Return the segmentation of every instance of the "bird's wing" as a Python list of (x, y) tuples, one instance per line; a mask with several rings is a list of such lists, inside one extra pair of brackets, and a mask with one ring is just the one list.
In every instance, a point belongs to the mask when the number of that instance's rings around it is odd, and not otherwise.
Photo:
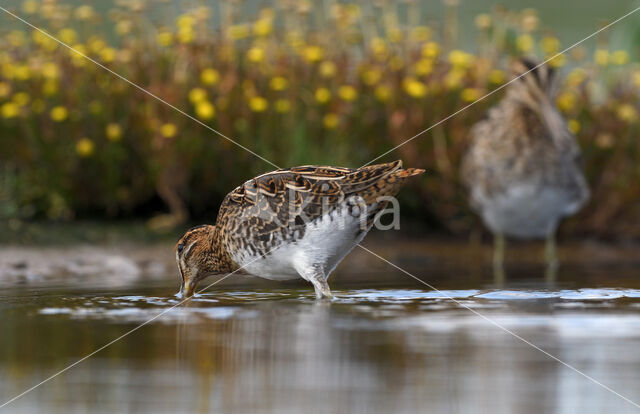
[(422, 172), (422, 170), (410, 169), (403, 170), (401, 160), (391, 163), (374, 165), (357, 169), (341, 168), (325, 166), (304, 166), (278, 170), (261, 175), (246, 182), (229, 193), (223, 202), (218, 217), (217, 225), (244, 238), (267, 238), (270, 232), (292, 233), (296, 228), (314, 220), (338, 207), (346, 200), (353, 196), (361, 197), (367, 204), (373, 203), (378, 195), (394, 195), (405, 178)]

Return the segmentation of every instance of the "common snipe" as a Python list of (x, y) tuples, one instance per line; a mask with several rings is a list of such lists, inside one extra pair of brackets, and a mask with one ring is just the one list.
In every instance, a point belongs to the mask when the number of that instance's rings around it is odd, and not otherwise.
[[(507, 86), (506, 94), (499, 104), (489, 110), (488, 117), (475, 125), (470, 132), (470, 146), (462, 162), (462, 177), (469, 190), (471, 205), (481, 216), (485, 224), (494, 233), (494, 269), (498, 278), (503, 279), (503, 268), (505, 236), (523, 239), (546, 239), (546, 249), (547, 275), (553, 275), (557, 264), (555, 241), (555, 233), (561, 218), (576, 213), (589, 198), (589, 189), (580, 166), (581, 151), (574, 135), (569, 131), (566, 120), (556, 108), (554, 96), (556, 77), (553, 69), (544, 64)], [(521, 74), (536, 67), (533, 62), (524, 59), (513, 64), (516, 74)]]
[(305, 166), (277, 170), (249, 180), (228, 194), (222, 203), (215, 225), (204, 225), (188, 230), (175, 247), (176, 260), (182, 277), (181, 295), (185, 297), (193, 294), (199, 281), (211, 275), (237, 271), (275, 280), (302, 278), (312, 283), (318, 298), (332, 296), (327, 281), (329, 274), (354, 246), (362, 240), (373, 225), (375, 215), (385, 207), (390, 196), (394, 196), (409, 177), (423, 173), (418, 169), (403, 169), (401, 161), (377, 165), (355, 169), (321, 166)]

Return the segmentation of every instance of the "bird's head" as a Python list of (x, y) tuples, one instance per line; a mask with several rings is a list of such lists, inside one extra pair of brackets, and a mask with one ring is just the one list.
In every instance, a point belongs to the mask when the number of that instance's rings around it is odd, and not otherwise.
[(509, 94), (514, 98), (532, 107), (536, 107), (543, 103), (547, 103), (551, 101), (555, 94), (557, 86), (556, 70), (547, 63), (540, 65), (537, 61), (527, 58), (522, 58), (513, 62), (511, 68), (514, 76), (522, 76), (509, 86)]
[(202, 225), (188, 230), (180, 239), (175, 247), (176, 262), (182, 278), (182, 282), (179, 297), (185, 298), (193, 295), (199, 281), (214, 273), (216, 269), (212, 269), (212, 265), (214, 254), (213, 249), (214, 231), (216, 226), (208, 225)]

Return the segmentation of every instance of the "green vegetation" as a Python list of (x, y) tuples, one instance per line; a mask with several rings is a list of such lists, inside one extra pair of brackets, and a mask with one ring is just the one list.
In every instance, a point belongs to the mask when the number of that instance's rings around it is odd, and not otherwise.
[[(240, 18), (234, 4), (223, 2), (215, 13), (203, 6), (186, 10), (173, 21), (153, 22), (144, 12), (153, 2), (128, 1), (102, 15), (89, 6), (27, 0), (15, 12), (84, 54), (280, 166), (314, 163), (358, 167), (507, 82), (510, 77), (509, 64), (516, 56), (550, 57), (562, 49), (561, 42), (542, 26), (534, 9), (513, 12), (498, 8), (475, 19), (478, 42), (476, 51), (459, 50), (456, 45), (456, 6), (448, 5), (447, 20), (438, 26), (418, 24), (420, 12), (414, 2), (404, 6), (415, 24), (404, 22), (390, 2), (372, 6), (335, 3), (317, 11), (308, 3), (283, 3), (256, 11), (252, 19)], [(164, 208), (172, 214), (149, 222), (155, 227), (170, 227), (190, 216), (214, 217), (221, 198), (236, 185), (273, 167), (40, 33), (14, 24), (5, 26), (0, 45), (0, 219), (13, 222), (36, 219), (68, 220), (80, 217), (147, 217)], [(596, 47), (581, 46), (549, 62), (564, 74), (557, 102), (583, 146), (586, 171), (593, 189), (593, 202), (564, 228), (569, 233), (640, 235), (640, 209), (638, 124), (640, 69), (630, 51), (611, 49), (605, 36), (595, 39)], [(406, 165), (426, 168), (430, 173), (404, 194), (405, 211), (438, 222), (454, 232), (466, 232), (474, 221), (459, 181), (458, 166), (470, 128), (503, 95), (501, 90), (384, 158), (403, 158)]]

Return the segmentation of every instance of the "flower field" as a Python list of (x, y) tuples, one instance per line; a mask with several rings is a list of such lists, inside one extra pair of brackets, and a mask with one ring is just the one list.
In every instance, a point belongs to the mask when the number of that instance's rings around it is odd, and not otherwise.
[[(445, 21), (430, 23), (413, 1), (398, 7), (389, 2), (323, 3), (278, 1), (267, 7), (239, 13), (239, 2), (222, 2), (214, 10), (201, 5), (185, 8), (171, 18), (152, 15), (151, 10), (169, 6), (163, 1), (120, 1), (104, 13), (89, 5), (73, 5), (51, 0), (27, 0), (11, 11), (70, 46), (75, 52), (5, 13), (0, 28), (0, 219), (16, 224), (33, 219), (67, 220), (79, 217), (151, 217), (163, 210), (171, 215), (150, 222), (155, 226), (172, 226), (192, 216), (214, 218), (221, 198), (238, 184), (273, 167), (77, 53), (85, 55), (226, 136), (280, 166), (323, 164), (360, 166), (504, 84), (511, 78), (510, 63), (520, 55), (545, 59), (566, 48), (534, 11), (496, 8), (476, 17), (473, 29), (457, 25), (455, 2), (448, 2)], [(615, 50), (604, 33), (548, 62), (562, 74), (557, 103), (583, 147), (584, 164), (592, 190), (592, 200), (580, 215), (566, 222), (564, 233), (640, 237), (640, 147), (638, 141), (640, 74), (636, 50)], [(469, 209), (458, 169), (470, 129), (503, 94), (502, 89), (383, 158), (384, 162), (401, 157), (408, 166), (426, 168), (429, 173), (402, 196), (406, 214), (462, 235), (478, 223)], [(477, 31), (477, 46), (465, 51), (456, 44), (456, 29)]]

